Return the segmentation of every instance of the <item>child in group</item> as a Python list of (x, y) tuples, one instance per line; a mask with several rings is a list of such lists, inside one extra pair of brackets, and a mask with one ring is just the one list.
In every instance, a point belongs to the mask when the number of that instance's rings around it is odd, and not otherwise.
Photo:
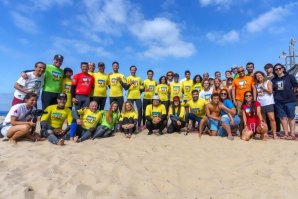
[(244, 125), (244, 128), (242, 132), (241, 139), (248, 142), (255, 133), (260, 134), (262, 140), (265, 140), (265, 136), (267, 132), (267, 127), (266, 123), (264, 123), (261, 112), (261, 107), (259, 102), (258, 101), (254, 101), (253, 97), (253, 93), (250, 91), (246, 91), (244, 94), (244, 98), (243, 103), (241, 109), (242, 109)]
[(120, 123), (121, 131), (124, 132), (124, 133), (127, 138), (131, 138), (131, 136), (136, 130), (136, 128), (138, 120), (138, 115), (134, 108), (132, 103), (130, 102), (132, 101), (126, 101), (123, 105), (122, 110), (119, 121)]
[(102, 115), (102, 118), (100, 126), (98, 126), (92, 138), (93, 140), (100, 137), (103, 138), (111, 136), (113, 132), (115, 124), (116, 124), (119, 118), (118, 103), (114, 101), (111, 104), (110, 109), (107, 111), (101, 111)]

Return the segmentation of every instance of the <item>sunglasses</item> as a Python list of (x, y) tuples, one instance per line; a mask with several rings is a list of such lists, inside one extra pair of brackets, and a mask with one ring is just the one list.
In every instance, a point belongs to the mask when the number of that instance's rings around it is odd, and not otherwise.
[(239, 70), (238, 73), (240, 73), (244, 72), (244, 70)]
[(245, 95), (245, 97), (252, 97), (252, 95)]
[(273, 70), (278, 71), (282, 70), (282, 68), (276, 68)]
[(220, 95), (227, 95), (227, 93), (220, 93)]

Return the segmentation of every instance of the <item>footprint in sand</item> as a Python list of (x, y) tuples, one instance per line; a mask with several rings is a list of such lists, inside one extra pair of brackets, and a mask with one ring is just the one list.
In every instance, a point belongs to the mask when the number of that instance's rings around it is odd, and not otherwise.
[(35, 192), (33, 188), (34, 187), (28, 186), (30, 187), (26, 187), (24, 191), (24, 198), (27, 199), (34, 199)]

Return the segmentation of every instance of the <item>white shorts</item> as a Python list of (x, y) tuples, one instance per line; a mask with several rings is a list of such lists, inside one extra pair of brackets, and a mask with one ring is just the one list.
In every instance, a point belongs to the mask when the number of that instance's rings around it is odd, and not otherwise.
[(8, 130), (13, 126), (10, 124), (6, 125), (1, 129), (1, 134), (5, 137), (7, 137), (7, 134)]

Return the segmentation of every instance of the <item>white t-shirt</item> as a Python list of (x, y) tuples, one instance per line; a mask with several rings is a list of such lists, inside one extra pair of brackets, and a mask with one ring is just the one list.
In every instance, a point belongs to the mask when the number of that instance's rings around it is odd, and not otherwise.
[[(265, 106), (269, 105), (274, 104), (274, 99), (273, 94), (270, 94), (266, 92), (265, 93), (263, 89), (262, 89), (260, 84), (258, 84), (256, 85), (257, 93), (257, 100), (260, 102), (261, 106)], [(268, 88), (268, 83), (272, 81), (268, 80), (265, 83), (264, 81), (264, 86), (267, 90)]]
[[(13, 116), (17, 117), (18, 122), (19, 121), (23, 121), (27, 115), (27, 113), (29, 113), (31, 109), (27, 109), (26, 104), (27, 103), (20, 103), (22, 104), (17, 104), (11, 107), (10, 111), (9, 112), (5, 118), (4, 123), (4, 125), (11, 122), (11, 116)], [(34, 106), (32, 110), (35, 110), (35, 108)]]
[(212, 101), (211, 100), (211, 96), (213, 92), (213, 89), (211, 88), (207, 91), (204, 90), (200, 91), (199, 96), (199, 98), (203, 98), (204, 99), (208, 102)]
[[(17, 83), (24, 87), (26, 89), (39, 95), (41, 89), (44, 83), (44, 75), (42, 75), (39, 77), (35, 76), (33, 72), (34, 71), (27, 73), (28, 77), (28, 79), (25, 79), (21, 77), (17, 80)], [(14, 95), (17, 99), (23, 100), (26, 94), (18, 90), (15, 90)]]

